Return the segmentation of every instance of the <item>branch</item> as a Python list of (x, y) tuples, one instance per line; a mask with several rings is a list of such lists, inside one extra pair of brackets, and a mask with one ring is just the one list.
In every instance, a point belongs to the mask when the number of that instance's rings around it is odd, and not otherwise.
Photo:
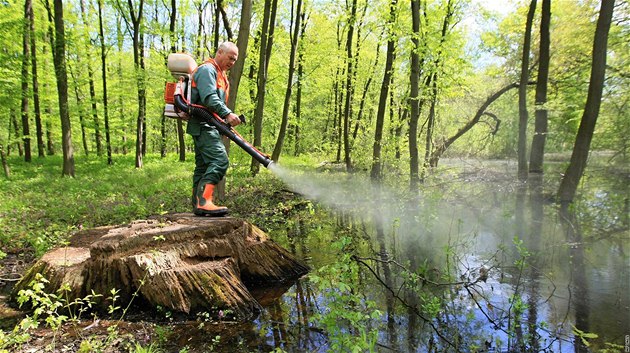
[[(478, 123), (480, 119), (486, 112), (486, 110), (490, 105), (504, 94), (510, 90), (519, 87), (519, 83), (512, 83), (505, 86), (490, 96), (486, 100), (477, 111), (473, 118), (469, 121), (452, 136), (445, 140), (441, 145), (437, 146), (431, 157), (431, 165), (435, 165), (441, 156), (449, 146), (462, 136)], [(530, 81), (527, 85), (535, 85), (536, 81)]]
[(222, 0), (218, 0), (217, 6), (221, 14), (222, 19), (223, 21), (224, 29), (225, 29), (227, 33), (228, 41), (233, 42), (234, 40), (233, 32), (230, 25), (225, 9), (223, 7), (223, 2)]
[(441, 333), (432, 321), (427, 318), (418, 310), (416, 306), (412, 306), (408, 304), (405, 300), (396, 294), (394, 290), (387, 285), (374, 270), (374, 269), (360, 258), (354, 255), (353, 254), (352, 259), (365, 266), (374, 276), (391, 294), (391, 295), (407, 308), (411, 310), (426, 323), (428, 323), (439, 338), (455, 349), (457, 352), (461, 352), (457, 346), (456, 346), (447, 338)]
[(491, 132), (492, 135), (496, 135), (497, 131), (498, 132), (501, 121), (496, 115), (490, 112), (484, 112), (483, 115), (486, 115), (492, 118), (495, 122), (496, 123), (492, 131)]

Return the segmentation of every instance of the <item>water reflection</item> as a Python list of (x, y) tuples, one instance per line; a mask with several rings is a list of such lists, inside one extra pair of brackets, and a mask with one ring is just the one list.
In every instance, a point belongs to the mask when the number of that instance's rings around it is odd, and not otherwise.
[[(548, 196), (556, 190), (541, 178), (532, 178), (526, 183), (515, 182), (512, 175), (488, 169), (482, 173), (453, 173), (453, 179), (427, 185), (419, 197), (400, 201), (396, 207), (387, 210), (387, 214), (398, 214), (391, 223), (377, 221), (384, 215), (373, 214), (369, 207), (356, 212), (338, 212), (325, 227), (325, 217), (299, 221), (299, 235), (287, 236), (298, 255), (308, 257), (315, 269), (340, 261), (339, 250), (330, 244), (343, 237), (352, 237), (353, 246), (344, 248), (367, 262), (354, 279), (352, 294), (362, 294), (366, 301), (374, 301), (383, 313), (367, 326), (379, 331), (377, 348), (381, 351), (419, 352), (434, 351), (584, 352), (606, 347), (606, 343), (624, 345), (624, 336), (630, 332), (629, 265), (626, 248), (628, 244), (628, 180), (589, 179), (598, 190), (584, 190), (585, 198), (571, 208), (560, 209)], [(291, 333), (309, 337), (311, 350), (332, 351), (325, 330), (313, 316), (333, 308), (331, 290), (323, 290), (304, 279), (282, 299), (292, 310), (284, 312), (286, 324), (300, 326)], [(338, 326), (350, 335), (358, 334), (352, 323), (340, 318)], [(284, 339), (282, 348), (288, 351), (301, 351), (293, 346)], [(361, 305), (354, 305), (348, 310), (362, 310)], [(304, 296), (305, 287), (312, 290)]]

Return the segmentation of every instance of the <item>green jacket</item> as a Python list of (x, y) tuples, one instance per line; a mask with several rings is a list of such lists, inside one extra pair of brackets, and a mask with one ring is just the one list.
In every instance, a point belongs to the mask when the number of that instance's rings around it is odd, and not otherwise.
[[(191, 104), (199, 104), (205, 106), (212, 112), (216, 113), (219, 117), (223, 117), (232, 112), (226, 105), (229, 94), (229, 82), (226, 73), (221, 71), (216, 63), (213, 59), (208, 59), (193, 72), (192, 77)], [(199, 136), (202, 126), (211, 127), (209, 123), (202, 121), (197, 117), (191, 116), (187, 124), (187, 133), (194, 136)]]

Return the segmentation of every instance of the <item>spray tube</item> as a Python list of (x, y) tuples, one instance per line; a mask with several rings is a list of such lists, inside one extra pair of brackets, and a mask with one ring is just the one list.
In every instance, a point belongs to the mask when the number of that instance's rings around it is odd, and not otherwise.
[[(268, 168), (273, 162), (269, 156), (264, 154), (258, 150), (248, 142), (232, 128), (232, 126), (219, 117), (209, 111), (204, 107), (199, 105), (189, 104), (183, 97), (179, 88), (180, 84), (179, 83), (174, 95), (175, 107), (180, 110), (189, 114), (189, 115), (197, 117), (204, 121), (207, 121), (217, 129), (219, 133), (226, 136), (244, 150), (265, 167)], [(245, 123), (245, 118), (242, 114), (239, 118)]]

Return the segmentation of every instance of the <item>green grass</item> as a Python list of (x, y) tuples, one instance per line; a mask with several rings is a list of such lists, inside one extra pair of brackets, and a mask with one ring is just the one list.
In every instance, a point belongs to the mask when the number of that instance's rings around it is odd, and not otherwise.
[[(4, 252), (20, 253), (26, 251), (34, 251), (37, 257), (52, 247), (61, 244), (77, 229), (120, 224), (168, 212), (190, 212), (191, 181), (194, 164), (192, 154), (187, 155), (188, 161), (182, 163), (174, 153), (162, 159), (157, 155), (149, 155), (144, 158), (144, 167), (139, 169), (134, 168), (134, 155), (114, 155), (114, 165), (108, 166), (105, 158), (78, 156), (75, 161), (76, 177), (61, 177), (62, 160), (60, 156), (36, 158), (30, 163), (26, 163), (17, 156), (8, 158), (11, 171), (11, 179), (0, 178), (0, 249)], [(276, 213), (272, 208), (294, 196), (280, 191), (284, 186), (263, 168), (257, 178), (251, 178), (249, 170), (249, 159), (235, 152), (227, 178), (227, 198), (222, 203), (232, 209), (232, 215), (265, 222), (265, 217)]]

